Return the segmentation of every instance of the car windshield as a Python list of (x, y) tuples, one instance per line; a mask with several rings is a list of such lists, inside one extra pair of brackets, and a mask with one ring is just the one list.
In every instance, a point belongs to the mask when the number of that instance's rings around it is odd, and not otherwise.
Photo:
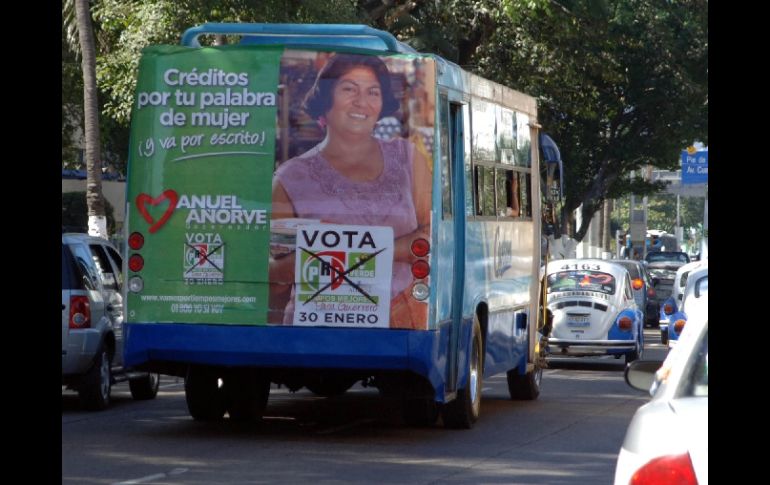
[(562, 271), (548, 275), (548, 293), (577, 290), (581, 290), (596, 291), (612, 295), (615, 291), (616, 282), (614, 277), (610, 274), (598, 271), (582, 270), (576, 270), (572, 271)]
[(624, 267), (629, 273), (632, 279), (640, 278), (639, 270), (638, 266), (634, 263), (620, 262), (616, 262), (616, 265), (617, 264)]

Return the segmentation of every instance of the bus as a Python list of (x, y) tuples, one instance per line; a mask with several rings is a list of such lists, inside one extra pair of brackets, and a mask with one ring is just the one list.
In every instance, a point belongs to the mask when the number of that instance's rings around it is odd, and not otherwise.
[[(539, 129), (536, 99), (466, 71), (439, 56), (417, 52), (388, 33), (361, 25), (242, 24), (210, 23), (187, 29), (180, 45), (150, 46), (142, 52), (132, 116), (127, 183), (125, 361), (132, 368), (183, 377), (188, 412), (195, 420), (260, 420), (274, 384), (327, 397), (341, 394), (357, 383), (378, 388), (383, 396), (400, 402), (406, 424), (419, 426), (472, 427), (480, 415), (483, 379), (506, 372), (511, 399), (536, 399), (540, 392), (546, 337), (540, 280), (543, 215), (562, 185), (558, 147)], [(200, 45), (213, 38), (229, 40), (226, 45)]]

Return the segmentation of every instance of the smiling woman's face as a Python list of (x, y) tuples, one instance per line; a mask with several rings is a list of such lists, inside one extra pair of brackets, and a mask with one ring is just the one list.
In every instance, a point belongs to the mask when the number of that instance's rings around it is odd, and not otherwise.
[(332, 132), (341, 133), (371, 135), (383, 106), (381, 87), (377, 77), (371, 68), (358, 66), (353, 68), (341, 76), (337, 81), (333, 90), (333, 103), (326, 115), (327, 124)]

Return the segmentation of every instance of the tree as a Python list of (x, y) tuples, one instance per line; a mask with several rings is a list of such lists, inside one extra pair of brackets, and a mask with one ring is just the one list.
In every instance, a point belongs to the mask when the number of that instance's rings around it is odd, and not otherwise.
[(690, 0), (663, 2), (644, 0), (539, 0), (506, 0), (507, 11), (514, 24), (509, 26), (510, 37), (495, 36), (500, 46), (486, 50), (491, 54), (481, 61), (480, 68), (491, 75), (539, 98), (541, 110), (540, 122), (549, 129), (560, 144), (567, 180), (563, 219), (580, 206), (584, 220), (574, 235), (578, 241), (584, 237), (593, 214), (606, 198), (617, 198), (629, 193), (648, 195), (659, 191), (663, 185), (636, 178), (632, 181), (626, 175), (647, 165), (668, 169), (678, 169), (679, 152), (695, 140), (708, 138), (708, 0)]
[(104, 200), (101, 181), (101, 164), (99, 118), (96, 77), (96, 49), (88, 0), (74, 0), (74, 5), (77, 21), (77, 29), (81, 54), (84, 92), (83, 97), (84, 113), (85, 155), (87, 171), (87, 185), (86, 196), (88, 208), (88, 234), (108, 238)]
[[(142, 48), (154, 44), (178, 44), (182, 34), (188, 28), (207, 22), (344, 23), (360, 23), (355, 0), (134, 0), (98, 0), (93, 16), (100, 26), (100, 34), (104, 47), (98, 61), (99, 84), (109, 100), (104, 104), (103, 112), (121, 126), (128, 127), (136, 82), (136, 74)], [(203, 44), (212, 41), (204, 38)]]
[[(88, 223), (88, 210), (85, 192), (65, 192), (61, 194), (62, 204), (62, 222), (63, 230), (70, 232), (86, 232)], [(114, 233), (116, 224), (114, 214), (114, 209), (108, 200), (105, 199), (105, 210), (108, 232)]]
[(651, 1), (645, 0), (449, 0), (441, 2), (374, 1), (366, 2), (376, 26), (389, 30), (418, 49), (436, 52), (473, 72), (539, 98), (539, 121), (559, 144), (565, 164), (565, 202), (562, 208), (562, 227), (567, 227), (574, 211), (581, 208), (582, 226), (570, 232), (578, 241), (583, 239), (592, 217), (605, 200), (628, 194), (647, 195), (660, 191), (664, 185), (627, 177), (630, 172), (651, 165), (666, 169), (677, 168), (680, 150), (695, 141), (708, 139), (708, 0)]

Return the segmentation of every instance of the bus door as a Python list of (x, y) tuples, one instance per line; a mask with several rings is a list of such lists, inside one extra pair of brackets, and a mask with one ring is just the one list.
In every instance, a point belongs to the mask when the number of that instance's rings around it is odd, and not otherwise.
[(459, 337), (462, 319), (463, 295), (465, 276), (464, 272), (465, 238), (465, 203), (464, 168), (466, 137), (464, 110), (463, 105), (450, 100), (446, 93), (441, 93), (439, 99), (439, 110), (441, 189), (441, 221), (438, 225), (442, 256), (439, 258), (437, 270), (441, 277), (438, 281), (439, 299), (437, 320), (441, 322), (450, 321), (451, 327), (448, 354), (447, 382), (446, 391), (449, 395), (456, 391), (457, 378)]

